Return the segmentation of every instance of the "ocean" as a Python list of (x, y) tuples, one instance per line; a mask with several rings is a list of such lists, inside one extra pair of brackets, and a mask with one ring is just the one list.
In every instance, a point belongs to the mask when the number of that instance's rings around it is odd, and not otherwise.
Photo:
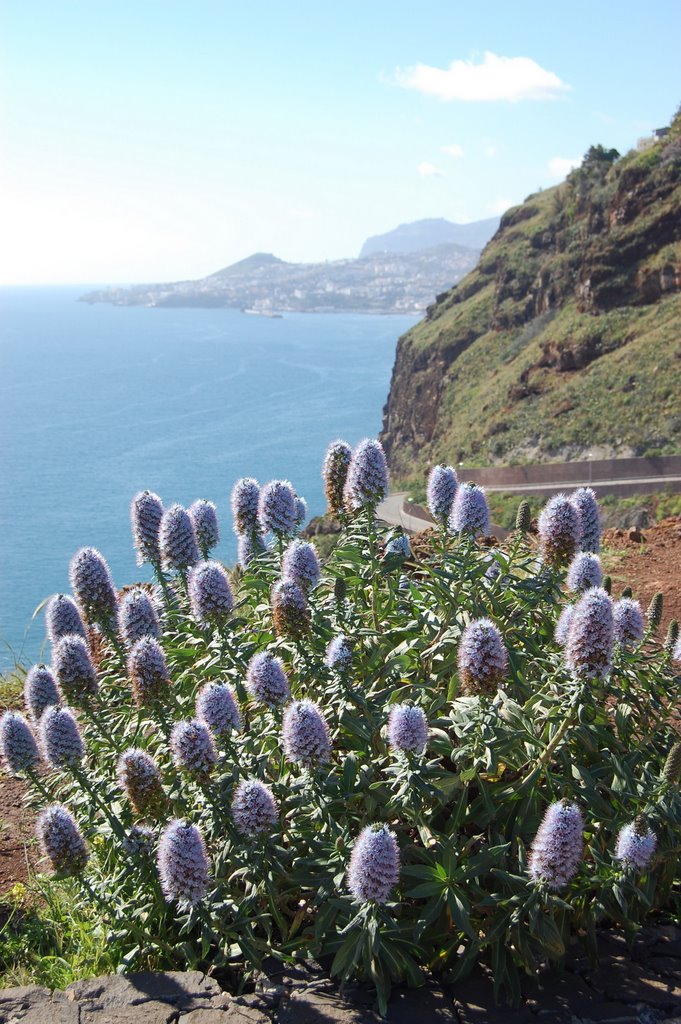
[(414, 323), (412, 316), (288, 315), (279, 320), (246, 315), (234, 310), (92, 306), (76, 301), (83, 288), (2, 288), (0, 298), (0, 670), (48, 657), (42, 612), (32, 619), (33, 611), (50, 594), (68, 589), (68, 561), (79, 546), (93, 545), (107, 557), (117, 586), (151, 577), (136, 566), (129, 525), (129, 499), (145, 487), (157, 492), (166, 504), (208, 498), (217, 504), (222, 536), (216, 556), (230, 565), (236, 552), (228, 501), (233, 483), (240, 476), (290, 479), (315, 516), (325, 508), (319, 467), (328, 441), (341, 436), (352, 444), (379, 431), (398, 336)]

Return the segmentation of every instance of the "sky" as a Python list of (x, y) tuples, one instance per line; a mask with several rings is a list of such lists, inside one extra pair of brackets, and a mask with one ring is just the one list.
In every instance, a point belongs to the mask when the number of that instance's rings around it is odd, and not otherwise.
[(296, 262), (356, 257), (366, 237), (424, 217), (444, 217), (461, 223), (486, 218), (561, 180), (592, 143), (627, 151), (654, 128), (667, 124), (681, 101), (681, 5), (671, 0), (573, 0), (568, 4), (499, 0), (418, 0), (154, 0), (4, 0), (0, 6), (0, 284), (153, 282), (201, 277), (259, 250)]

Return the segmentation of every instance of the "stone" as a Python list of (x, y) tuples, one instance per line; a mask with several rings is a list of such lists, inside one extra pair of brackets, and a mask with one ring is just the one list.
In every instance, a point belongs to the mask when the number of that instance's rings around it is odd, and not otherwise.
[(222, 989), (216, 981), (198, 971), (181, 972), (138, 972), (79, 981), (69, 985), (65, 991), (69, 998), (95, 1008), (134, 1006), (152, 1001), (165, 1002), (175, 1007), (188, 1010), (208, 1006), (212, 999), (222, 995)]
[(294, 989), (288, 998), (283, 999), (275, 1019), (278, 1024), (381, 1024), (382, 1018), (373, 1011), (350, 1004), (331, 992), (310, 987), (302, 990)]
[[(273, 1004), (267, 1000), (267, 998), (256, 992), (252, 992), (237, 996), (229, 997), (231, 1001), (238, 1005), (266, 1013), (273, 1009)], [(211, 1005), (219, 1005), (217, 1001), (213, 1001)]]
[[(150, 1000), (134, 1005), (110, 1006), (102, 1007), (91, 1003), (80, 1004), (80, 1024), (169, 1024), (177, 1019), (177, 1009), (168, 1003)], [(79, 1024), (77, 1015), (74, 1024)], [(74, 1010), (78, 1011), (79, 1007), (74, 1005)]]
[(79, 1024), (79, 1011), (77, 1006), (67, 1001), (60, 992), (53, 993), (46, 987), (32, 985), (0, 990), (0, 1024)]
[(284, 963), (273, 957), (266, 957), (262, 963), (262, 969), (256, 977), (256, 990), (262, 986), (280, 986), (289, 989), (295, 986), (309, 985), (319, 979), (323, 979), (326, 984), (330, 984), (328, 976), (317, 962), (312, 960), (293, 964)]
[(388, 1008), (387, 1017), (388, 1024), (413, 1024), (417, 1021), (425, 1021), (429, 1024), (458, 1024), (458, 1019), (452, 999), (442, 988), (420, 988), (418, 989), (397, 989), (392, 992)]
[[(650, 955), (645, 958), (645, 965), (657, 974), (671, 978), (681, 979), (681, 960), (675, 956), (657, 955)], [(663, 946), (657, 948), (664, 949)]]
[(657, 955), (672, 956), (681, 958), (681, 929), (673, 925), (664, 925), (660, 926), (647, 928), (642, 931), (642, 935), (646, 942), (647, 947)]
[(269, 1007), (277, 1007), (280, 1003), (286, 992), (286, 987), (282, 984), (276, 984), (272, 982), (270, 978), (263, 976), (256, 981), (256, 989), (254, 994), (263, 1003)]
[(623, 1003), (606, 999), (590, 986), (588, 973), (585, 979), (569, 971), (562, 973), (552, 971), (535, 978), (525, 979), (522, 986), (526, 1007), (534, 1012), (540, 1020), (548, 1022), (565, 1020), (570, 1024), (573, 1017), (586, 1021), (603, 1022), (614, 1020), (638, 1024), (638, 1018), (632, 1008)]
[(639, 936), (633, 936), (628, 939), (623, 933), (612, 930), (605, 930), (598, 933), (598, 948), (599, 956), (624, 956), (631, 955), (632, 951), (638, 950), (642, 946)]
[(600, 1001), (596, 999), (590, 1007), (582, 1009), (586, 1015), (576, 1018), (583, 1024), (643, 1024), (640, 1014), (635, 1008), (622, 1003), (604, 1000)]
[(79, 1013), (79, 1008), (76, 1004), (59, 1001), (55, 1003), (48, 1003), (42, 1002), (37, 1005), (30, 1006), (25, 1012), (21, 1011), (18, 1015), (5, 1018), (0, 1011), (0, 1020), (5, 1024), (41, 1024), (78, 1024), (82, 1019)]
[(454, 1003), (458, 1019), (461, 1024), (536, 1024), (537, 1017), (524, 1008), (517, 1009), (505, 1007), (497, 1007), (492, 1004), (475, 1002), (470, 1000), (461, 1001), (455, 997)]
[(233, 1018), (227, 1016), (228, 1011), (224, 1009), (214, 1008), (202, 1008), (193, 1010), (186, 1014), (182, 1014), (179, 1018), (178, 1024), (182, 1021), (182, 1024), (225, 1024)]
[(537, 1019), (527, 1007), (515, 1008), (504, 1006), (495, 1006), (492, 981), (476, 970), (464, 980), (456, 983), (451, 989), (454, 1007), (460, 1024), (536, 1024)]
[(51, 1000), (51, 993), (50, 989), (36, 985), (31, 985), (0, 989), (0, 1012), (7, 1012), (6, 1007), (10, 1004), (15, 1004), (18, 1006), (25, 1006), (37, 1004), (38, 1002)]
[[(607, 998), (629, 1004), (638, 1004), (677, 1012), (681, 1010), (681, 989), (670, 979), (664, 979), (642, 964), (619, 956), (604, 964), (588, 978), (589, 985)], [(681, 984), (681, 977), (677, 978)]]
[(224, 1008), (196, 1009), (180, 1016), (177, 1024), (270, 1024), (271, 1018), (258, 1009), (232, 1002)]

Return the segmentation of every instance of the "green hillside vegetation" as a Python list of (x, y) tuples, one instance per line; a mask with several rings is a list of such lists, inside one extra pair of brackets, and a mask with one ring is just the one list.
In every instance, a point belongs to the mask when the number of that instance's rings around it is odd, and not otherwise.
[(400, 339), (382, 433), (394, 474), (402, 481), (421, 476), (426, 465), (442, 459), (480, 465), (578, 458), (595, 448), (607, 455), (644, 455), (678, 453), (681, 427), (681, 112), (674, 118), (668, 135), (643, 151), (633, 151), (621, 159), (615, 150), (591, 147), (583, 163), (559, 186), (530, 196), (522, 205), (508, 211), (475, 270), (428, 309), (426, 318)]

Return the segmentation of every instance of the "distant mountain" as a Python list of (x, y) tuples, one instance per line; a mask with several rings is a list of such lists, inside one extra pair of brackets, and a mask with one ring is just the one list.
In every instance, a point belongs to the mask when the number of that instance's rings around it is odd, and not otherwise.
[(413, 252), (445, 244), (454, 244), (481, 250), (493, 236), (499, 226), (501, 220), (497, 217), (464, 224), (458, 224), (442, 218), (426, 219), (404, 224), (384, 234), (369, 237), (362, 247), (359, 259), (381, 252), (397, 252), (404, 253)]
[(320, 263), (288, 263), (268, 253), (257, 253), (199, 280), (98, 290), (82, 297), (87, 302), (106, 302), (118, 305), (230, 307), (267, 315), (290, 312), (422, 313), (438, 294), (448, 289), (476, 265), (479, 255), (478, 250), (455, 244), (444, 244), (409, 253), (380, 253), (361, 259), (349, 259)]
[(269, 272), (273, 269), (287, 266), (286, 262), (269, 253), (258, 252), (216, 272), (203, 280), (210, 281), (218, 281), (228, 278), (239, 277), (244, 274)]

